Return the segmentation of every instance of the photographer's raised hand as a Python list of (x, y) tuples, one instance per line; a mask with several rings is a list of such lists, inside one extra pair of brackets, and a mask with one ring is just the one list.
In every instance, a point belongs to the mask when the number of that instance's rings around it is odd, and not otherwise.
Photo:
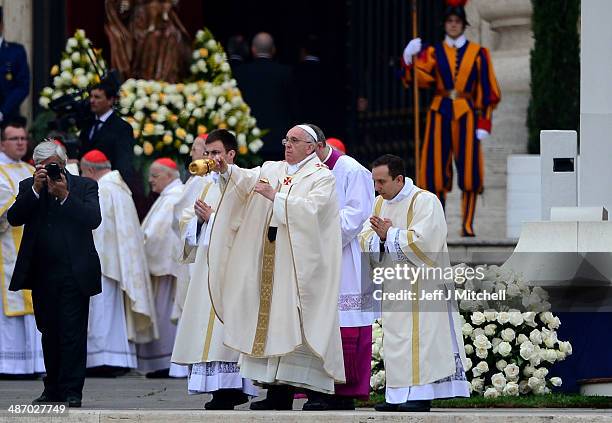
[(34, 176), (33, 189), (38, 195), (44, 187), (47, 182), (47, 172), (44, 165), (37, 165), (33, 178)]
[(48, 192), (62, 203), (65, 201), (68, 196), (69, 192), (67, 188), (67, 181), (65, 176), (63, 172), (60, 174), (61, 180), (55, 181), (47, 177)]

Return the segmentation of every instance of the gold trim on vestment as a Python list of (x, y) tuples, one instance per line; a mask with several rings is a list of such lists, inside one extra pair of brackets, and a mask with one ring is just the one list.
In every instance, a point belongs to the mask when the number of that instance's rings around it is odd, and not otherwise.
[(271, 301), (273, 288), (274, 276), (275, 241), (270, 241), (268, 237), (268, 231), (270, 222), (272, 218), (272, 213), (270, 213), (264, 233), (263, 240), (263, 247), (262, 262), (260, 284), (260, 292), (259, 307), (257, 323), (252, 350), (253, 357), (263, 357), (266, 344), (270, 318)]
[(211, 307), (209, 315), (208, 325), (207, 326), (207, 330), (203, 352), (202, 358), (202, 362), (207, 362), (211, 343), (214, 325), (215, 315), (214, 309)]

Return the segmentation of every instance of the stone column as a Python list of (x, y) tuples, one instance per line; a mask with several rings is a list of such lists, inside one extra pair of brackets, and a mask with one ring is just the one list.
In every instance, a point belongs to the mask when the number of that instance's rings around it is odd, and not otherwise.
[[(32, 67), (33, 17), (33, 0), (3, 0), (4, 25), (4, 36), (5, 40), (19, 43), (24, 45), (28, 59), (28, 63), (30, 66), (30, 74)], [(21, 109), (21, 114), (27, 118), (29, 126), (32, 122), (32, 101), (38, 96), (32, 95), (32, 86), (30, 83), (30, 94), (22, 104)]]
[[(478, 239), (495, 240), (506, 239), (506, 159), (509, 154), (525, 153), (527, 149), (527, 109), (530, 93), (530, 80), (529, 57), (533, 42), (531, 27), (531, 16), (532, 10), (530, 0), (471, 0), (466, 9), (470, 25), (466, 33), (467, 37), (489, 49), (502, 94), (502, 101), (494, 113), (492, 135), (482, 143), (485, 160), (485, 191), (478, 199), (475, 229)], [(455, 181), (453, 191), (447, 200), (447, 215), (449, 226), (449, 239), (457, 239), (461, 226), (460, 191)]]

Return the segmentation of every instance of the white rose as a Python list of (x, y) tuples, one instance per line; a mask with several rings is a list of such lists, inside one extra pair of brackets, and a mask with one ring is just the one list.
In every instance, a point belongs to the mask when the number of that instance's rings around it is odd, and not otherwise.
[(60, 77), (65, 83), (71, 83), (73, 74), (72, 76), (71, 72), (66, 71), (62, 71), (64, 72), (61, 72)]
[(222, 105), (221, 109), (227, 113), (228, 112), (232, 109), (231, 103), (229, 102), (227, 102)]
[(224, 58), (222, 54), (218, 53), (216, 53), (215, 55), (214, 53), (213, 59), (216, 64), (221, 64), (223, 62)]
[(216, 47), (216, 42), (212, 39), (206, 43), (206, 48), (210, 50), (215, 49)]
[(483, 328), (475, 328), (471, 335), (472, 340), (473, 339), (476, 339), (476, 337), (481, 336), (486, 336)]
[(530, 312), (526, 312), (522, 313), (522, 314), (525, 324), (532, 327), (536, 327), (537, 325), (535, 321), (536, 315), (536, 313), (532, 311), (528, 311)]
[(230, 116), (227, 121), (227, 124), (231, 127), (235, 127), (237, 123), (237, 119), (233, 116)]
[(504, 388), (503, 389), (503, 395), (512, 396), (518, 396), (519, 394), (519, 385), (515, 382), (508, 382)]
[(260, 129), (256, 127), (252, 129), (251, 132), (253, 136), (258, 137), (261, 133)]
[(50, 102), (51, 101), (49, 97), (41, 96), (39, 99), (39, 105), (44, 108), (47, 109)]
[(499, 393), (497, 389), (493, 388), (489, 388), (485, 391), (484, 396), (486, 398), (495, 398), (499, 397)]
[(563, 352), (557, 350), (555, 351), (556, 355), (556, 359), (557, 361), (561, 361), (565, 360), (566, 356), (567, 355)]
[(508, 323), (510, 318), (510, 316), (508, 312), (500, 312), (497, 317), (497, 319), (498, 323), (503, 324), (501, 325)]
[(523, 374), (524, 376), (529, 377), (533, 376), (533, 375), (535, 371), (537, 369), (530, 364), (527, 364), (523, 370)]
[(466, 365), (464, 370), (466, 371), (464, 372), (468, 372), (472, 367), (473, 366), (472, 361), (470, 358), (466, 358)]
[(519, 385), (519, 393), (522, 395), (524, 395), (530, 392), (530, 387), (528, 386), (528, 382), (525, 380), (521, 381), (520, 380), (518, 387)]
[(71, 54), (70, 58), (73, 63), (75, 63), (79, 64), (81, 59), (81, 56), (79, 52), (75, 52)]
[(224, 72), (228, 72), (230, 71), (230, 67), (228, 63), (227, 62), (223, 62), (220, 67), (220, 70)]
[(530, 340), (529, 339), (526, 335), (522, 334), (519, 334), (517, 338), (516, 344), (517, 343), (519, 345), (526, 341)]
[(78, 77), (77, 78), (77, 86), (82, 89), (87, 87), (89, 82), (89, 81), (87, 77), (83, 75), (82, 75)]
[(466, 355), (472, 355), (474, 352), (474, 347), (470, 344), (466, 344), (465, 347), (465, 351)]
[(506, 293), (509, 298), (517, 297), (517, 296), (521, 295), (521, 291), (517, 284), (508, 284), (507, 288), (506, 289)]
[(544, 380), (545, 378), (548, 374), (548, 369), (547, 369), (543, 367), (536, 369), (533, 374), (534, 377)]
[(543, 353), (541, 356), (542, 359), (547, 361), (551, 363), (554, 363), (557, 359), (557, 352), (553, 349), (545, 349), (544, 351), (543, 349)]
[(521, 302), (523, 306), (527, 309), (532, 310), (541, 302), (541, 298), (536, 294), (534, 293), (529, 294), (531, 295), (524, 295), (522, 298)]
[(74, 38), (72, 37), (67, 40), (66, 47), (67, 50), (71, 50), (78, 47), (78, 41)]
[(510, 324), (516, 327), (517, 327), (523, 324), (524, 320), (523, 316), (520, 312), (516, 311), (517, 312), (511, 312), (510, 315)]
[(473, 378), (471, 382), (471, 390), (475, 392), (482, 392), (484, 388), (484, 379), (482, 378)]
[(476, 366), (475, 368), (478, 369), (479, 372), (484, 374), (485, 373), (489, 371), (489, 367), (487, 362), (485, 361), (480, 361)]
[(142, 111), (146, 105), (147, 103), (146, 99), (144, 98), (137, 98), (139, 99), (135, 100), (133, 105), (134, 109), (138, 111)]
[(504, 357), (508, 356), (511, 353), (512, 349), (511, 345), (507, 342), (504, 341), (499, 344), (498, 349), (499, 354)]
[(561, 323), (559, 317), (556, 317), (556, 315), (553, 319), (548, 322), (548, 328), (552, 330), (557, 329), (560, 327)]
[(483, 348), (477, 348), (476, 351), (476, 355), (477, 357), (482, 359), (486, 359), (488, 355), (488, 350)]
[(491, 381), (494, 387), (499, 391), (503, 390), (503, 389), (506, 385), (507, 382), (506, 379), (502, 373), (496, 373), (491, 377)]
[(562, 385), (562, 379), (559, 377), (554, 377), (550, 378), (550, 381), (553, 386), (558, 387)]
[(263, 145), (263, 141), (259, 139), (252, 141), (249, 145), (249, 149), (252, 153), (256, 153)]
[(473, 328), (469, 323), (465, 323), (462, 328), (462, 333), (464, 336), (468, 336), (473, 332)]
[(537, 391), (543, 384), (543, 381), (537, 377), (531, 376), (528, 381), (528, 385), (533, 391)]
[(198, 71), (198, 67), (194, 64), (193, 63), (190, 67), (190, 70), (191, 74), (196, 74)]
[(497, 360), (496, 367), (499, 371), (503, 371), (506, 366), (507, 366), (507, 362), (503, 359), (498, 361)]
[(534, 355), (535, 349), (534, 345), (530, 341), (526, 341), (520, 344), (520, 355), (523, 359), (528, 360)]
[(514, 330), (510, 328), (505, 328), (501, 333), (501, 338), (505, 341), (510, 342), (514, 340), (516, 336), (515, 332)]
[(484, 335), (477, 335), (473, 343), (474, 347), (478, 349), (488, 349), (492, 347), (492, 345), (488, 338)]
[(532, 292), (539, 296), (541, 299), (545, 301), (548, 300), (549, 296), (548, 292), (542, 288), (538, 286), (537, 286), (532, 289)]
[(138, 156), (142, 155), (143, 151), (143, 148), (139, 145), (134, 145), (133, 151), (136, 156)]
[(505, 374), (508, 378), (515, 378), (519, 375), (520, 371), (520, 367), (513, 363), (511, 363), (506, 366), (503, 370)]
[(200, 54), (199, 49), (197, 49), (192, 52), (192, 57), (195, 61), (196, 60), (200, 58)]
[(571, 355), (572, 353), (573, 352), (571, 343), (568, 341), (562, 341), (560, 342), (559, 343), (559, 350), (567, 355)]
[(494, 324), (487, 324), (484, 329), (485, 335), (490, 336), (494, 336), (496, 332), (496, 327), (498, 327)]
[(179, 153), (182, 154), (188, 154), (190, 152), (190, 148), (187, 145), (183, 144), (179, 147)]
[(537, 329), (533, 329), (535, 330), (532, 330), (529, 336), (530, 341), (535, 345), (538, 345), (542, 343), (542, 336), (541, 332)]
[(72, 61), (69, 59), (65, 59), (60, 62), (60, 67), (62, 71), (71, 70), (72, 68)]
[(204, 36), (205, 35), (204, 31), (200, 29), (200, 30), (197, 31), (196, 35), (196, 39), (201, 40)]

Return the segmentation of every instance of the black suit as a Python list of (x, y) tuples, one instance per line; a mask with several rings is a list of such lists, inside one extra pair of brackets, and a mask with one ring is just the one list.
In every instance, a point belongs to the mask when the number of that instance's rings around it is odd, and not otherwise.
[(257, 120), (257, 126), (261, 129), (268, 129), (269, 133), (263, 138), (264, 144), (259, 153), (264, 160), (281, 160), (285, 157), (281, 141), (285, 136), (293, 120), (292, 77), (290, 68), (267, 58), (256, 58), (252, 62), (239, 66), (233, 71), (244, 99), (251, 109), (254, 116)]
[(299, 122), (312, 123), (320, 127), (326, 134), (329, 126), (328, 123), (330, 119), (330, 111), (328, 106), (331, 91), (325, 79), (325, 72), (322, 65), (319, 61), (311, 60), (304, 60), (294, 67), (294, 78), (296, 89), (296, 117)]
[(45, 393), (53, 398), (63, 401), (69, 398), (81, 398), (85, 375), (89, 297), (101, 293), (101, 272), (99, 258), (94, 245), (92, 231), (101, 224), (101, 216), (98, 195), (98, 187), (95, 181), (68, 174), (67, 179), (69, 195), (63, 204), (50, 196), (45, 187), (40, 193), (38, 199), (33, 191), (33, 177), (20, 181), (18, 197), (7, 213), (8, 222), (13, 226), (24, 226), (24, 232), (10, 286), (11, 291), (31, 288), (37, 328), (42, 332), (42, 343), (47, 375), (45, 379)]
[(96, 122), (93, 120), (84, 126), (81, 131), (79, 137), (81, 145), (79, 158), (89, 151), (96, 149), (102, 151), (107, 157), (111, 163), (112, 169), (119, 171), (123, 179), (127, 182), (132, 181), (134, 172), (133, 168), (134, 148), (135, 141), (133, 137), (133, 130), (130, 125), (114, 112), (113, 112), (104, 123), (100, 124), (92, 139), (90, 139), (92, 128)]

